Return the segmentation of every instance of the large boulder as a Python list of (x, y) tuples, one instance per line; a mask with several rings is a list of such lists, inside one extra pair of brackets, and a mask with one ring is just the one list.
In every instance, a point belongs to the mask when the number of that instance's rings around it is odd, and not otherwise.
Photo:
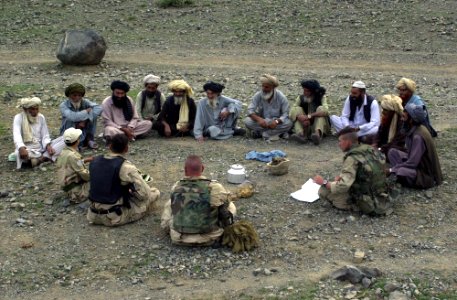
[(107, 48), (104, 38), (96, 32), (92, 30), (69, 30), (65, 32), (65, 36), (61, 40), (56, 53), (57, 58), (64, 64), (69, 65), (95, 65), (100, 63), (104, 56)]

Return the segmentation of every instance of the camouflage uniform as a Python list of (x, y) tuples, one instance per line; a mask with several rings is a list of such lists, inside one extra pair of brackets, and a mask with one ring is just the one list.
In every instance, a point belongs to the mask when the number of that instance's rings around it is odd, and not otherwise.
[[(176, 208), (172, 210), (172, 200), (170, 199), (165, 204), (161, 219), (161, 227), (170, 234), (171, 239), (173, 244), (206, 246), (212, 244), (222, 236), (224, 229), (218, 226), (213, 226), (209, 232), (201, 233), (180, 233), (175, 226), (174, 218), (176, 214)], [(228, 203), (228, 210), (235, 216), (236, 208), (234, 204), (228, 200), (229, 194), (230, 194), (221, 184), (216, 181), (209, 181), (203, 176), (198, 177), (184, 177), (183, 180), (195, 181), (204, 182), (202, 181), (208, 182), (209, 201), (212, 212), (222, 205)], [(181, 184), (181, 180), (175, 183), (172, 189), (172, 197), (175, 192), (179, 191)]]
[(383, 154), (368, 145), (357, 145), (350, 149), (345, 155), (342, 170), (340, 176), (340, 181), (330, 182), (330, 190), (323, 186), (319, 189), (319, 195), (321, 199), (326, 199), (339, 209), (347, 210), (352, 209), (361, 211), (368, 214), (384, 214), (390, 210), (390, 199), (388, 194), (386, 177), (384, 171), (385, 160)]
[(57, 160), (58, 174), (58, 181), (61, 187), (72, 202), (79, 203), (87, 200), (90, 185), (89, 181), (90, 177), (89, 172), (79, 152), (72, 148), (67, 146), (63, 150)]
[[(135, 188), (134, 197), (130, 197), (130, 204), (131, 208), (123, 207), (121, 208), (122, 212), (119, 216), (116, 212), (111, 212), (107, 214), (98, 214), (92, 211), (91, 208), (98, 211), (108, 210), (114, 206), (122, 206), (123, 200), (121, 197), (115, 204), (103, 204), (91, 201), (91, 204), (88, 210), (87, 218), (91, 224), (95, 224), (109, 226), (117, 226), (132, 222), (140, 219), (154, 210), (156, 201), (159, 199), (160, 193), (158, 189), (149, 186), (143, 178), (141, 173), (130, 161), (126, 160), (123, 163), (119, 172), (119, 177), (121, 181), (121, 185), (133, 184)], [(110, 153), (104, 157), (107, 158), (113, 158), (123, 155)]]

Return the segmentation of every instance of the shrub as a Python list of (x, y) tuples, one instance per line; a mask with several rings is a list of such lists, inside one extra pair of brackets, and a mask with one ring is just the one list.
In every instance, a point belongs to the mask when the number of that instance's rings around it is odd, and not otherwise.
[(162, 8), (175, 7), (182, 7), (189, 6), (194, 4), (194, 1), (192, 0), (159, 0), (158, 2), (158, 6)]

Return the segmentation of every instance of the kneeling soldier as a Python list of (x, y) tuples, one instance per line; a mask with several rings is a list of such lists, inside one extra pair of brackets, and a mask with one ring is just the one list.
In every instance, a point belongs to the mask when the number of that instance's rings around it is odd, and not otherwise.
[(339, 147), (345, 153), (342, 171), (333, 182), (329, 182), (318, 175), (314, 177), (314, 182), (322, 186), (319, 190), (319, 195), (321, 199), (327, 200), (339, 209), (348, 210), (352, 209), (358, 211), (371, 215), (382, 215), (391, 213), (391, 205), (385, 173), (385, 161), (383, 155), (371, 146), (363, 144), (359, 146), (357, 133), (351, 127), (346, 127), (339, 132)]
[(160, 195), (159, 189), (149, 187), (148, 183), (144, 180), (140, 171), (129, 161), (124, 158), (128, 151), (128, 139), (126, 135), (122, 134), (118, 134), (112, 137), (109, 146), (110, 150), (109, 154), (94, 158), (90, 165), (91, 181), (90, 179), (91, 186), (89, 196), (91, 203), (87, 215), (89, 222), (93, 224), (99, 224), (107, 226), (117, 226), (132, 222), (142, 218), (153, 210)]
[(229, 193), (220, 183), (208, 179), (202, 176), (204, 166), (199, 156), (192, 155), (186, 158), (185, 167), (185, 177), (176, 183), (172, 189), (171, 199), (165, 204), (161, 222), (161, 227), (170, 234), (172, 243), (181, 245), (200, 246), (208, 246), (219, 240), (224, 232), (223, 228), (231, 224), (233, 216), (236, 212), (236, 206), (228, 199)]
[(78, 151), (78, 147), (80, 143), (80, 139), (82, 134), (82, 130), (71, 127), (64, 132), (63, 136), (66, 146), (62, 151), (57, 161), (58, 173), (58, 179), (62, 189), (73, 203), (79, 203), (87, 200), (89, 192), (89, 181), (90, 175), (85, 163), (89, 162), (94, 158), (90, 157), (83, 159), (81, 155)]

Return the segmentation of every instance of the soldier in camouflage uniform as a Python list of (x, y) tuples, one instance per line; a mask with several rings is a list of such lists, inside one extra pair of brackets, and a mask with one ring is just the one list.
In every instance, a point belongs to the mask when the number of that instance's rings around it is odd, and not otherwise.
[(197, 246), (206, 246), (211, 245), (221, 237), (224, 231), (222, 228), (228, 225), (228, 221), (236, 212), (236, 208), (233, 203), (229, 200), (229, 192), (219, 183), (213, 180), (209, 180), (202, 175), (204, 168), (200, 157), (192, 155), (186, 159), (185, 168), (185, 177), (173, 186), (170, 200), (165, 204), (161, 222), (161, 227), (170, 234), (171, 240), (174, 244)]
[(110, 144), (110, 152), (106, 155), (95, 157), (90, 165), (91, 183), (89, 195), (89, 199), (91, 203), (87, 214), (87, 218), (91, 224), (96, 224), (108, 226), (118, 226), (141, 219), (142, 218), (153, 211), (160, 194), (159, 190), (149, 186), (141, 172), (129, 161), (124, 158), (128, 151), (128, 139), (126, 135), (122, 134), (117, 134), (112, 137)]
[(66, 146), (61, 153), (57, 160), (58, 174), (58, 180), (62, 189), (73, 203), (79, 203), (87, 200), (89, 192), (89, 171), (84, 163), (91, 161), (92, 157), (83, 159), (81, 155), (78, 151), (82, 130), (71, 127), (64, 132), (63, 136)]
[(319, 195), (321, 199), (326, 199), (339, 209), (360, 211), (370, 215), (383, 215), (391, 212), (390, 201), (385, 174), (385, 162), (380, 152), (368, 145), (358, 145), (358, 139), (357, 134), (352, 128), (345, 128), (339, 132), (339, 147), (345, 153), (343, 167), (340, 175), (335, 178), (335, 181), (329, 182), (318, 175), (314, 177), (314, 182), (322, 186), (319, 190)]

